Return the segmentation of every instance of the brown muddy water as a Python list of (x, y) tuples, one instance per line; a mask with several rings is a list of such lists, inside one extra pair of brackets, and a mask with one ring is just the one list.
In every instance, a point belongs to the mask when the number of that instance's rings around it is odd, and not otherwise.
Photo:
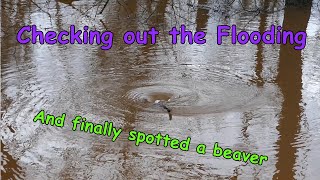
[[(314, 2), (312, 8), (288, 8), (281, 10), (285, 3), (275, 1), (236, 1), (230, 5), (215, 1), (204, 0), (183, 2), (174, 1), (124, 0), (108, 2), (105, 9), (100, 13), (106, 1), (98, 1), (6, 0), (1, 3), (1, 148), (2, 155), (1, 170), (1, 179), (205, 179), (318, 179), (320, 167), (320, 54), (320, 15), (318, 2)], [(66, 30), (73, 24), (79, 29), (86, 25), (92, 29), (113, 31), (115, 38), (112, 49), (107, 51), (101, 50), (99, 45), (43, 45), (37, 44), (19, 45), (15, 35), (22, 26), (34, 24), (42, 31), (53, 30), (57, 31)], [(235, 24), (244, 31), (266, 30), (273, 24), (295, 31), (306, 31), (308, 35), (306, 48), (302, 51), (296, 51), (289, 45), (269, 45), (261, 44), (233, 45), (226, 37), (220, 47), (216, 43), (216, 27), (223, 24)], [(150, 134), (163, 133), (182, 140), (191, 137), (190, 150), (186, 152), (176, 149), (142, 143), (139, 147), (127, 139), (128, 132), (134, 129)], [(116, 141), (112, 143), (111, 138), (72, 130), (71, 119), (77, 115), (81, 115), (91, 122), (100, 123), (111, 121), (124, 131)], [(265, 155), (270, 158), (261, 166), (212, 156), (211, 152), (215, 141), (222, 147)], [(191, 30), (202, 30), (206, 32), (207, 43), (203, 45), (171, 45), (171, 38), (166, 34), (173, 26), (184, 24)], [(146, 30), (156, 26), (160, 34), (155, 45), (125, 45), (122, 40), (122, 34), (126, 31)], [(41, 109), (50, 114), (56, 115), (67, 114), (65, 127), (61, 128), (34, 123), (33, 118)], [(157, 100), (163, 100), (171, 110), (172, 120), (168, 119), (168, 112), (152, 103)], [(195, 152), (196, 145), (201, 143), (207, 144), (207, 153), (201, 156)], [(259, 7), (266, 10), (257, 13), (254, 2)]]

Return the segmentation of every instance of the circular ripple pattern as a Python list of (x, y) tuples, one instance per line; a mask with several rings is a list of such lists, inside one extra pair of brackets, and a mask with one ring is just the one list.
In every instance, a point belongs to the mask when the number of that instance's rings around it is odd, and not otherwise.
[(167, 106), (171, 106), (173, 107), (186, 105), (189, 106), (193, 104), (197, 103), (199, 98), (197, 93), (185, 87), (172, 85), (151, 85), (149, 86), (139, 87), (132, 90), (128, 92), (127, 96), (132, 102), (133, 100), (134, 105), (140, 108), (151, 111), (161, 111), (161, 109), (156, 106), (154, 102), (157, 100), (160, 100), (165, 102)]
[(164, 102), (164, 104), (172, 110), (172, 114), (177, 115), (190, 115), (199, 114), (216, 113), (221, 112), (235, 108), (240, 108), (251, 102), (258, 97), (259, 93), (258, 89), (254, 87), (236, 85), (206, 84), (198, 84), (193, 83), (188, 85), (187, 82), (185, 86), (172, 85), (168, 84), (162, 84), (146, 85), (142, 87), (133, 88), (128, 92), (126, 96), (132, 103), (135, 107), (149, 112), (166, 112), (154, 103), (156, 100), (160, 100)]

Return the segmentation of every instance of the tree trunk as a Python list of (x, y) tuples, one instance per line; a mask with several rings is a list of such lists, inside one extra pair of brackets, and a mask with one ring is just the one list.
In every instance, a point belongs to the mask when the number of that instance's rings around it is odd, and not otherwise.
[(310, 6), (312, 4), (312, 0), (286, 0), (285, 3), (286, 6), (299, 6), (297, 7)]

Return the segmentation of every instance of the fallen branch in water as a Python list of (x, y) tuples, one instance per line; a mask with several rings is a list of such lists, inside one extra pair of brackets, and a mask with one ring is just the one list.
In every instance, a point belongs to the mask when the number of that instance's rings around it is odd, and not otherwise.
[(107, 0), (99, 14), (103, 14), (102, 13), (106, 7), (109, 1), (110, 0)]

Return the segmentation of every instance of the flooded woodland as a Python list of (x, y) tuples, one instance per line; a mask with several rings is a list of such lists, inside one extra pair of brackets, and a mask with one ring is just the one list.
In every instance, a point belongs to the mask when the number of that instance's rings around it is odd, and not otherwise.
[[(1, 6), (1, 179), (319, 179), (320, 165), (320, 2), (316, 0), (297, 5), (289, 0), (284, 1), (272, 0), (191, 0), (185, 1), (163, 0), (15, 0), (2, 0)], [(22, 27), (33, 25), (43, 32), (69, 30), (72, 25), (77, 29), (82, 29), (113, 32), (113, 47), (104, 51), (99, 44), (20, 44), (17, 40), (17, 33)], [(296, 32), (307, 32), (306, 45), (302, 50), (295, 50), (292, 44), (270, 44), (262, 43), (232, 44), (231, 37), (223, 37), (221, 46), (217, 44), (218, 25), (236, 25), (237, 31), (262, 32), (269, 30), (272, 25)], [(191, 138), (189, 151), (143, 143), (138, 146), (127, 138), (132, 130), (155, 135), (159, 133), (181, 140)], [(113, 127), (122, 128), (122, 132), (114, 142), (111, 137), (72, 130), (73, 126), (71, 120), (76, 116), (81, 116), (94, 123), (113, 122)], [(268, 156), (268, 160), (259, 165), (213, 156), (212, 151), (216, 141), (220, 147)], [(174, 27), (180, 28), (182, 24), (191, 32), (205, 32), (206, 43), (198, 44), (181, 43), (173, 44), (168, 32)], [(156, 43), (138, 44), (126, 44), (123, 40), (123, 34), (128, 31), (145, 31), (155, 27), (159, 32)], [(34, 117), (42, 110), (47, 114), (58, 116), (66, 114), (66, 121), (63, 128), (33, 122)], [(198, 144), (206, 144), (206, 154), (198, 154), (195, 150)]]

